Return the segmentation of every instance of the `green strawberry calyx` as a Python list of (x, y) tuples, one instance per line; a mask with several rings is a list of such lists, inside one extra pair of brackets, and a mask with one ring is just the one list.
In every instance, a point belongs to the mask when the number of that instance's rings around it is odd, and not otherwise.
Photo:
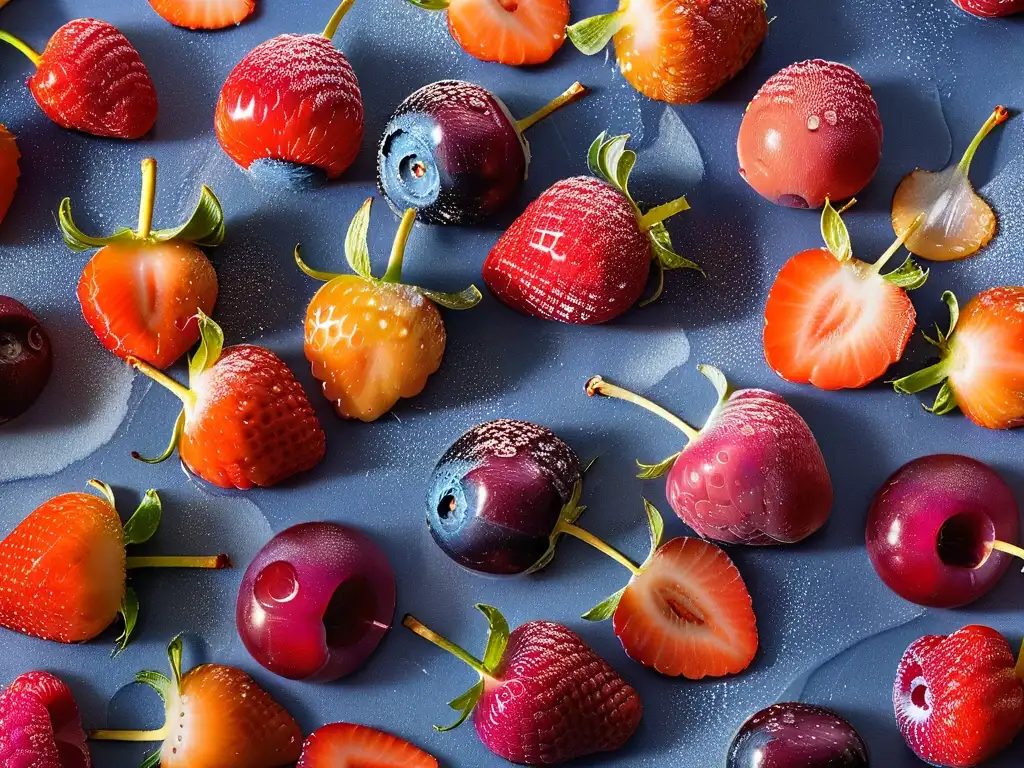
[(201, 188), (200, 197), (193, 212), (184, 224), (171, 229), (153, 230), (152, 225), (155, 198), (157, 165), (155, 159), (147, 158), (142, 161), (142, 188), (137, 229), (123, 228), (108, 236), (95, 237), (84, 234), (73, 221), (70, 198), (64, 198), (59, 206), (58, 221), (66, 245), (73, 250), (82, 251), (100, 248), (111, 244), (131, 242), (157, 244), (171, 241), (191, 243), (201, 247), (215, 247), (223, 241), (225, 234), (225, 226), (222, 206), (213, 191), (204, 184)]
[(915, 394), (937, 385), (941, 386), (932, 405), (922, 404), (926, 410), (937, 415), (946, 415), (958, 407), (956, 395), (948, 379), (950, 370), (951, 342), (959, 321), (960, 310), (957, 298), (951, 291), (945, 291), (942, 295), (942, 299), (947, 305), (949, 312), (949, 323), (946, 332), (936, 323), (934, 338), (923, 332), (923, 337), (940, 351), (940, 361), (923, 369), (893, 381), (894, 390), (902, 394)]
[(566, 32), (569, 39), (578, 50), (586, 55), (595, 55), (605, 48), (615, 35), (627, 25), (628, 21), (625, 9), (620, 9), (612, 12), (591, 17), (580, 21), (567, 27)]
[[(372, 196), (364, 202), (350, 224), (345, 241), (345, 253), (347, 262), (354, 273), (364, 280), (380, 284), (401, 284), (402, 270), (406, 247), (416, 218), (416, 209), (407, 209), (403, 215), (393, 243), (387, 268), (381, 279), (373, 276), (368, 240), (371, 207), (373, 200)], [(482, 298), (482, 294), (475, 285), (471, 285), (461, 291), (453, 293), (442, 292), (415, 286), (409, 286), (425, 298), (445, 308), (459, 310), (473, 308)], [(294, 253), (296, 264), (307, 276), (325, 283), (346, 275), (340, 273), (333, 273), (316, 270), (308, 266), (301, 256), (301, 244), (297, 244)]]

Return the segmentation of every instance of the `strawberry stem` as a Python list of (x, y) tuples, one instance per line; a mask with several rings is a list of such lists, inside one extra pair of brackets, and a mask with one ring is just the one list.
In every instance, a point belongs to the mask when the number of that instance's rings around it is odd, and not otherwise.
[(128, 356), (127, 361), (131, 366), (170, 391), (183, 402), (186, 407), (194, 407), (197, 399), (195, 393), (171, 378), (158, 369), (133, 356)]
[(657, 404), (630, 391), (608, 382), (599, 376), (594, 376), (586, 383), (586, 391), (588, 396), (601, 395), (627, 401), (639, 406), (659, 416), (675, 426), (686, 435), (688, 442), (694, 440), (700, 434), (698, 430)]
[(926, 215), (922, 213), (918, 215), (906, 230), (900, 234), (896, 241), (886, 250), (872, 266), (871, 269), (877, 275), (888, 261), (903, 247), (906, 242), (922, 224)]
[(577, 525), (561, 520), (556, 527), (555, 533), (564, 533), (583, 541), (627, 568), (634, 575), (639, 575), (643, 570), (621, 553), (599, 538)]
[(994, 128), (1008, 119), (1009, 113), (1005, 107), (1001, 106), (997, 106), (980, 129), (966, 150), (957, 167), (959, 172), (965, 175), (969, 172), (970, 166), (977, 150), (982, 142)]
[(157, 167), (155, 158), (146, 158), (141, 162), (142, 178), (142, 186), (140, 200), (137, 235), (141, 239), (149, 238), (151, 232), (155, 197), (156, 173)]
[(403, 625), (424, 639), (455, 656), (479, 673), (483, 677), (491, 677), (483, 662), (470, 654), (462, 648), (436, 633), (424, 625), (412, 616), (407, 614), (403, 619)]
[(340, 276), (339, 273), (331, 273), (314, 269), (308, 266), (301, 257), (301, 244), (297, 244), (294, 251), (294, 258), (297, 265), (303, 273), (312, 278), (324, 282), (329, 282), (335, 278)]
[(214, 556), (131, 556), (126, 558), (126, 569), (154, 568), (222, 569), (231, 568), (230, 558), (225, 553)]
[(342, 1), (331, 17), (324, 30), (322, 36), (330, 40), (332, 40), (342, 20), (354, 3), (354, 0), (342, 0)]
[(32, 61), (37, 68), (41, 60), (40, 54), (18, 38), (0, 29), (0, 40), (8, 43), (21, 52)]
[(647, 231), (656, 224), (661, 222), (672, 216), (684, 211), (691, 209), (684, 195), (681, 197), (651, 209), (645, 214), (641, 216), (639, 223), (642, 230)]
[(409, 208), (404, 213), (394, 240), (388, 263), (387, 270), (382, 278), (382, 282), (393, 283), (399, 283), (401, 279), (404, 255), (408, 240), (416, 218), (416, 209)]
[(895, 390), (903, 394), (915, 394), (944, 382), (948, 376), (946, 360), (940, 360), (939, 362), (913, 373), (892, 382)]
[(586, 93), (587, 89), (577, 81), (560, 95), (537, 111), (525, 118), (516, 121), (515, 125), (520, 134), (562, 107), (576, 100)]
[(139, 730), (95, 730), (88, 733), (89, 740), (100, 741), (141, 742), (160, 742), (168, 738), (170, 728), (166, 725), (160, 729), (147, 731)]

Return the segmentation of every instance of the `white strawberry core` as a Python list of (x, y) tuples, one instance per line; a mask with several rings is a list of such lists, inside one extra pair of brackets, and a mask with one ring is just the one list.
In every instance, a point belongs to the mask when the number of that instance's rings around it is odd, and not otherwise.
[(932, 695), (926, 681), (923, 676), (917, 676), (911, 681), (907, 690), (901, 693), (900, 707), (908, 721), (917, 724), (923, 724), (928, 720), (932, 709)]

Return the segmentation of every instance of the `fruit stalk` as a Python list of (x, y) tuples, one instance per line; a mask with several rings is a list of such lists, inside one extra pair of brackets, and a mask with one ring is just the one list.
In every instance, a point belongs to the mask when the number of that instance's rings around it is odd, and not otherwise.
[(992, 113), (980, 129), (970, 144), (965, 151), (957, 167), (959, 172), (965, 175), (969, 172), (970, 166), (977, 150), (982, 142), (994, 128), (1008, 119), (1009, 115), (1009, 111), (1004, 107), (1000, 105), (995, 107)]
[(231, 567), (231, 562), (227, 554), (220, 554), (213, 556), (130, 556), (126, 558), (126, 568), (130, 570), (142, 568), (178, 568), (201, 569), (225, 569)]
[(154, 381), (167, 389), (180, 399), (185, 406), (194, 407), (197, 397), (193, 392), (154, 367), (135, 357), (131, 356), (127, 358), (128, 364)]
[(1024, 560), (1024, 548), (997, 539), (992, 542), (992, 548), (994, 549)]
[(675, 199), (651, 209), (640, 217), (639, 223), (642, 230), (646, 231), (650, 230), (653, 226), (679, 213), (691, 209), (684, 195), (682, 197)]
[(142, 180), (137, 235), (141, 239), (145, 239), (150, 236), (152, 225), (155, 197), (156, 175), (156, 160), (152, 158), (146, 158), (141, 162)]
[(331, 17), (324, 30), (322, 36), (329, 40), (332, 40), (342, 20), (354, 3), (354, 0), (342, 0), (342, 1)]
[(32, 61), (35, 66), (39, 66), (41, 59), (41, 55), (21, 40), (7, 32), (0, 30), (0, 41), (6, 42), (21, 52)]
[(630, 391), (608, 382), (599, 376), (594, 376), (586, 383), (586, 391), (588, 396), (601, 395), (630, 402), (643, 408), (659, 416), (675, 426), (686, 435), (689, 442), (699, 436), (700, 431), (657, 404)]
[(570, 86), (567, 90), (546, 105), (527, 117), (516, 121), (516, 128), (521, 134), (562, 107), (576, 100), (585, 94), (588, 90), (578, 81)]
[(403, 262), (406, 245), (416, 219), (416, 209), (409, 208), (404, 213), (394, 240), (386, 271), (382, 278), (383, 282), (392, 283), (397, 283), (401, 281)]
[(918, 215), (911, 224), (897, 239), (879, 258), (872, 266), (871, 268), (874, 273), (879, 274), (881, 270), (890, 259), (896, 253), (904, 246), (906, 242), (922, 224), (925, 218), (924, 213)]
[(163, 742), (169, 735), (169, 727), (165, 724), (161, 729), (147, 731), (139, 730), (95, 730), (88, 733), (88, 739), (96, 741), (143, 742)]
[(555, 534), (563, 533), (572, 536), (588, 544), (627, 568), (634, 575), (639, 575), (643, 570), (621, 553), (596, 536), (572, 523), (561, 520), (556, 527)]
[(460, 659), (480, 674), (484, 679), (492, 677), (482, 662), (457, 645), (436, 633), (424, 625), (408, 613), (403, 619), (402, 624), (419, 636)]

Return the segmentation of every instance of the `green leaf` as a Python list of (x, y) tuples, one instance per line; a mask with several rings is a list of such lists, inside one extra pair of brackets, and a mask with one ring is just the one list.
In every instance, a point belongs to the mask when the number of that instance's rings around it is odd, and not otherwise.
[(112, 235), (104, 237), (91, 237), (81, 232), (74, 223), (71, 212), (71, 202), (69, 198), (64, 198), (60, 204), (58, 215), (59, 226), (66, 245), (73, 250), (82, 251), (94, 249), (118, 242), (126, 242), (138, 239), (131, 229), (125, 228), (118, 230)]
[(565, 503), (560, 511), (560, 517), (549, 539), (549, 544), (548, 548), (538, 561), (531, 566), (525, 573), (534, 573), (541, 570), (551, 562), (556, 552), (558, 541), (563, 532), (562, 525), (575, 523), (587, 507), (580, 504), (583, 486), (582, 477), (575, 482), (569, 501)]
[(672, 467), (682, 452), (678, 452), (655, 464), (646, 464), (636, 460), (637, 465), (641, 470), (635, 477), (644, 480), (650, 480), (659, 478), (665, 475)]
[(485, 652), (483, 658), (483, 663), (488, 672), (493, 674), (499, 666), (503, 657), (508, 641), (511, 630), (506, 620), (497, 608), (484, 604), (478, 604), (474, 606), (485, 615), (489, 623), (489, 633)]
[(471, 285), (457, 293), (440, 292), (418, 287), (415, 289), (423, 296), (437, 304), (448, 309), (457, 310), (463, 310), (475, 307), (482, 299), (482, 294), (475, 285)]
[(461, 713), (457, 721), (451, 725), (442, 727), (435, 725), (434, 728), (439, 732), (445, 732), (453, 730), (465, 722), (472, 712), (482, 695), (484, 688), (484, 682), (482, 677), (473, 687), (460, 696), (449, 702), (449, 707)]
[(623, 28), (626, 22), (626, 15), (624, 11), (620, 10), (611, 13), (595, 16), (581, 21), (568, 27), (566, 31), (569, 38), (577, 49), (586, 55), (593, 55), (603, 50), (615, 34)]
[(931, 413), (938, 415), (944, 415), (949, 413), (958, 408), (958, 403), (956, 397), (948, 380), (943, 382), (931, 407), (925, 405), (925, 409)]
[(715, 388), (719, 398), (719, 404), (725, 402), (733, 391), (725, 375), (721, 370), (714, 366), (705, 364), (701, 364), (697, 366), (699, 372), (707, 378), (712, 383)]
[(124, 623), (123, 630), (115, 642), (115, 647), (110, 656), (115, 657), (125, 650), (137, 623), (140, 605), (137, 595), (132, 588), (126, 587), (119, 611)]
[(155, 690), (160, 696), (162, 700), (166, 703), (171, 693), (171, 682), (164, 674), (154, 671), (140, 671), (135, 676), (135, 682), (149, 686)]
[(167, 652), (169, 664), (173, 675), (173, 679), (176, 690), (180, 690), (182, 677), (182, 665), (183, 643), (181, 635), (178, 635), (169, 643)]
[(358, 275), (366, 279), (372, 278), (371, 265), (368, 241), (368, 233), (370, 218), (370, 214), (373, 198), (368, 198), (360, 208), (351, 222), (345, 240), (345, 248), (346, 258), (353, 271)]
[(924, 268), (914, 261), (913, 256), (908, 256), (902, 265), (896, 269), (882, 276), (886, 281), (906, 290), (914, 290), (923, 286), (927, 281), (929, 274), (929, 270)]
[(614, 615), (626, 587), (619, 590), (585, 613), (581, 618), (585, 620), (597, 622), (606, 620)]
[(601, 176), (602, 172), (600, 168), (600, 163), (601, 149), (607, 138), (607, 131), (602, 131), (595, 139), (590, 146), (588, 150), (587, 161), (588, 168), (595, 176)]
[(149, 464), (158, 464), (168, 459), (177, 449), (183, 435), (185, 423), (186, 415), (184, 407), (179, 413), (172, 431), (172, 435), (166, 448), (160, 455), (152, 458), (148, 458), (143, 456), (137, 452), (132, 452), (132, 457), (137, 460)]
[(157, 530), (161, 521), (162, 511), (162, 504), (156, 490), (150, 489), (146, 493), (142, 502), (123, 528), (123, 540), (126, 545), (140, 544), (150, 540)]
[(195, 387), (201, 374), (213, 367), (220, 358), (223, 349), (224, 341), (223, 331), (219, 325), (200, 310), (197, 314), (200, 333), (200, 342), (198, 348), (189, 361), (189, 377), (190, 387)]
[(160, 762), (161, 754), (161, 750), (158, 749), (146, 757), (139, 767), (140, 768), (155, 768)]
[(821, 218), (821, 233), (828, 249), (840, 262), (844, 262), (852, 258), (852, 247), (848, 231), (838, 211), (832, 206), (830, 201), (826, 199)]
[(643, 500), (648, 521), (651, 541), (650, 552), (645, 564), (651, 561), (661, 544), (664, 532), (664, 521), (659, 511), (645, 497)]
[(412, 4), (422, 9), (434, 11), (442, 11), (448, 9), (449, 5), (449, 0), (407, 0)]
[(189, 242), (201, 247), (214, 247), (222, 243), (225, 236), (225, 227), (223, 211), (220, 201), (209, 187), (202, 185), (200, 197), (195, 208), (186, 223), (176, 228), (152, 231), (151, 237), (161, 242), (175, 240)]
[(948, 375), (946, 361), (943, 360), (933, 365), (893, 381), (894, 390), (903, 394), (915, 394), (945, 381)]
[(638, 306), (642, 308), (647, 306), (657, 301), (661, 296), (664, 290), (665, 280), (665, 269), (660, 259), (656, 258), (653, 261), (656, 272), (656, 284), (655, 289), (650, 296), (639, 301)]
[(701, 266), (695, 262), (679, 255), (674, 250), (670, 235), (664, 223), (659, 221), (651, 226), (648, 230), (654, 252), (654, 256), (664, 269), (668, 270), (684, 268), (697, 270), (706, 277), (706, 274)]
[(945, 291), (942, 295), (942, 299), (947, 305), (949, 312), (949, 326), (946, 335), (947, 339), (952, 336), (958, 324), (960, 312), (957, 297), (950, 291)]

